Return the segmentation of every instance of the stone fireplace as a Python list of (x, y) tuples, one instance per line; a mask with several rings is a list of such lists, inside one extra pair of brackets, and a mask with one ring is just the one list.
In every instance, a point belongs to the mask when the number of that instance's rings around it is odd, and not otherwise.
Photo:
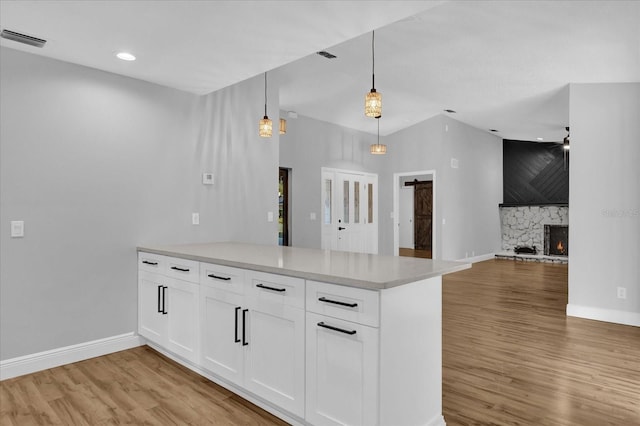
[[(501, 222), (503, 255), (513, 256), (515, 247), (536, 248), (537, 257), (549, 256), (555, 258), (559, 256), (568, 258), (568, 208), (567, 204), (559, 205), (555, 204), (541, 205), (503, 205), (499, 209)], [(562, 247), (558, 248), (559, 242)]]

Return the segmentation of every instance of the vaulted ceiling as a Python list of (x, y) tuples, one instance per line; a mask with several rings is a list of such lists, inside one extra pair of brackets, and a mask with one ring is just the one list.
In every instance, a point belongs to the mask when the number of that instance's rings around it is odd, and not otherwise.
[[(5, 1), (0, 1), (0, 26), (7, 29), (49, 40), (42, 50), (1, 38), (1, 45), (99, 69), (199, 94), (209, 93), (267, 71), (279, 82), (281, 109), (375, 134), (376, 122), (363, 116), (363, 98), (371, 87), (371, 30), (376, 30), (375, 57), (376, 88), (383, 94), (383, 116), (379, 125), (383, 135), (398, 131), (452, 108), (454, 118), (486, 131), (495, 129), (498, 136), (509, 139), (561, 141), (569, 121), (569, 83), (625, 82), (640, 81), (640, 2), (636, 1), (173, 1)], [(135, 62), (122, 62), (113, 55), (125, 49), (139, 57)], [(329, 60), (314, 53), (325, 49), (338, 57)]]

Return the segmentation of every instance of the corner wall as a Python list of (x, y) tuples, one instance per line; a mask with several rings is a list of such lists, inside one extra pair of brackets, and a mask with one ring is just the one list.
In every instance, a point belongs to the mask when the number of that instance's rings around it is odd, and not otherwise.
[[(234, 240), (277, 245), (277, 222), (267, 223), (267, 211), (277, 212), (278, 134), (268, 141), (257, 136), (257, 124), (263, 113), (263, 84), (262, 75), (206, 96), (198, 96), (129, 78), (1, 47), (0, 58), (0, 360), (8, 359), (128, 333), (137, 329), (137, 275), (136, 246), (148, 243), (174, 243)], [(277, 123), (278, 84), (270, 84), (269, 109)], [(9, 232), (11, 220), (25, 221), (25, 238), (11, 238)], [(202, 185), (202, 172), (214, 172), (215, 185)], [(191, 212), (200, 212), (200, 226), (191, 225)]]
[[(570, 115), (571, 147), (569, 233), (570, 246), (568, 315), (640, 326), (640, 120), (640, 83), (614, 84), (570, 84)], [(626, 299), (617, 298), (617, 287), (626, 288)]]

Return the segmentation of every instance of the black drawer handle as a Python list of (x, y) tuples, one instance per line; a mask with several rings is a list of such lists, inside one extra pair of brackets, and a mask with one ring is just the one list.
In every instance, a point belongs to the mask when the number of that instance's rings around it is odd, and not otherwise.
[(142, 263), (145, 264), (155, 266), (159, 265), (158, 264), (157, 262), (153, 262), (145, 260), (143, 260)]
[(172, 266), (171, 269), (174, 270), (180, 271), (183, 272), (188, 272), (191, 271), (187, 268), (188, 269), (181, 268), (174, 266)]
[(322, 302), (334, 304), (347, 307), (354, 308), (358, 306), (358, 304), (356, 303), (349, 303), (327, 299), (324, 297), (320, 297), (318, 300)]
[(218, 276), (214, 274), (209, 274), (208, 277), (220, 280), (228, 281), (231, 280), (231, 277), (224, 277)]
[(286, 290), (286, 288), (278, 288), (267, 286), (263, 284), (257, 284), (256, 287), (268, 290), (279, 292), (285, 292)]
[(240, 311), (241, 307), (239, 306), (235, 308), (235, 315), (234, 328), (235, 326), (234, 341), (235, 343), (239, 343), (240, 341), (238, 334), (238, 312)]
[(247, 346), (248, 344), (248, 342), (246, 340), (246, 314), (248, 311), (248, 309), (244, 309), (242, 312), (242, 319), (243, 323), (242, 330), (242, 346)]
[(340, 332), (346, 334), (350, 335), (354, 335), (356, 334), (356, 330), (347, 330), (332, 326), (328, 325), (323, 322), (320, 322), (316, 324), (320, 327), (321, 327)]

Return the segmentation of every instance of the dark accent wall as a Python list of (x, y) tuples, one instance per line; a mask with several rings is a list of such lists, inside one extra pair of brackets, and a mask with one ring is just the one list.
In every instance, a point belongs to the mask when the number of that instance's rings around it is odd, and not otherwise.
[(548, 143), (510, 140), (503, 140), (503, 204), (508, 205), (564, 204), (569, 204), (569, 168), (568, 155), (565, 168), (564, 150), (561, 143)]

